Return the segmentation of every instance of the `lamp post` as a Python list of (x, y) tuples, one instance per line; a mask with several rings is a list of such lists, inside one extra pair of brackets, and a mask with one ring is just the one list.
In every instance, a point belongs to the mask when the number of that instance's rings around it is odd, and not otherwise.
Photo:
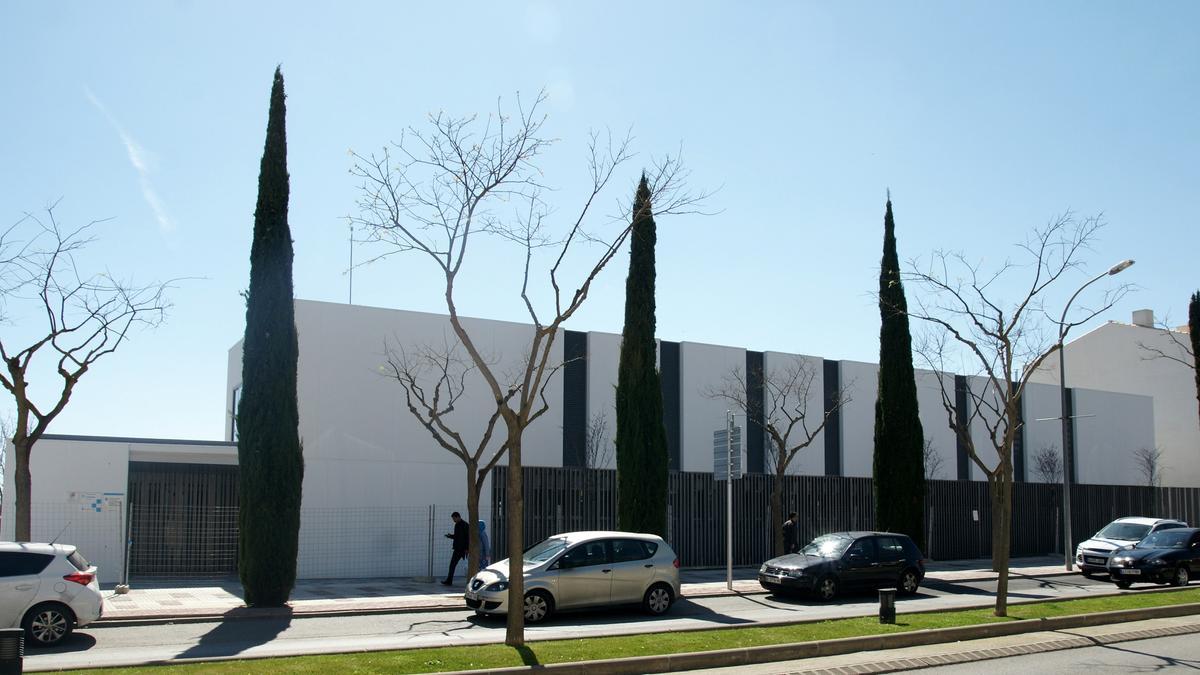
[(1068, 396), (1066, 387), (1065, 372), (1064, 341), (1070, 326), (1066, 321), (1066, 316), (1072, 303), (1081, 292), (1092, 284), (1107, 276), (1115, 275), (1133, 265), (1135, 260), (1127, 259), (1113, 266), (1108, 270), (1085, 283), (1073, 294), (1066, 304), (1059, 322), (1059, 338), (1058, 342), (1061, 404), (1060, 413), (1062, 437), (1063, 503), (1063, 526), (1065, 571), (1072, 571), (1072, 562), (1073, 552), (1070, 545), (1072, 541), (1070, 500), (1071, 460), (1071, 454), (1068, 450), (1069, 437)]

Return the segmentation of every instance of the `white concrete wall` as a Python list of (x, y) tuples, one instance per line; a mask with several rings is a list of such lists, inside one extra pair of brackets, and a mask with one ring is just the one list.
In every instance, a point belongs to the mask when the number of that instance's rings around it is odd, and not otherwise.
[(1059, 387), (1030, 381), (1026, 386), (1023, 398), (1025, 423), (1024, 434), (1026, 461), (1026, 480), (1030, 482), (1045, 482), (1036, 469), (1036, 455), (1044, 449), (1049, 449), (1059, 457), (1060, 473), (1057, 482), (1061, 482), (1062, 428), (1060, 419), (1061, 400)]
[[(1110, 321), (1066, 344), (1065, 352), (1067, 383), (1068, 387), (1137, 394), (1153, 397), (1154, 442), (1163, 454), (1162, 463), (1170, 469), (1164, 473), (1164, 485), (1200, 487), (1200, 464), (1195, 459), (1200, 450), (1200, 419), (1198, 415), (1194, 371), (1180, 363), (1166, 358), (1157, 358), (1141, 344), (1180, 358), (1187, 358), (1178, 342), (1186, 343), (1190, 336), (1182, 333), (1167, 334), (1163, 330)], [(1057, 386), (1059, 381), (1058, 358), (1052, 357), (1033, 375), (1038, 381)]]
[(954, 432), (949, 425), (949, 419), (943, 404), (943, 386), (952, 404), (954, 400), (954, 377), (950, 375), (939, 376), (931, 371), (918, 370), (915, 374), (916, 378), (918, 402), (923, 433), (926, 441), (931, 443), (932, 452), (940, 461), (934, 474), (927, 477), (937, 480), (953, 480), (957, 478), (957, 440)]
[[(818, 357), (786, 354), (778, 352), (765, 352), (764, 357), (765, 381), (775, 381), (777, 386), (790, 386), (782, 401), (772, 402), (770, 386), (764, 386), (764, 414), (769, 415), (777, 406), (788, 413), (777, 412), (771, 421), (782, 434), (787, 428), (789, 415), (795, 416), (795, 409), (802, 409), (807, 418), (808, 432), (798, 423), (786, 440), (789, 447), (804, 442), (821, 423), (824, 416), (824, 371), (823, 360)], [(825, 432), (813, 434), (810, 444), (797, 452), (787, 469), (788, 475), (825, 475)], [(796, 371), (802, 375), (793, 385), (783, 385), (791, 380)], [(768, 463), (763, 464), (766, 473), (773, 473), (775, 468)], [(764, 440), (764, 454), (772, 443), (769, 437)]]
[[(726, 410), (735, 409), (727, 400), (706, 396), (706, 390), (722, 388), (723, 379), (736, 370), (745, 378), (746, 349), (687, 342), (681, 342), (680, 347), (680, 379), (681, 471), (713, 472), (713, 432), (724, 427), (726, 423)], [(735, 422), (746, 434), (744, 417), (736, 417)]]
[(605, 450), (598, 453), (603, 459), (603, 465), (595, 468), (616, 469), (615, 443), (616, 425), (615, 394), (620, 356), (621, 336), (616, 334), (596, 332), (588, 332), (587, 337), (587, 417), (585, 423), (590, 425), (595, 417), (602, 414), (605, 421), (605, 434), (603, 440)]
[(842, 476), (871, 477), (873, 472), (875, 403), (878, 389), (878, 364), (849, 361), (840, 361), (841, 385), (851, 399), (842, 407)]
[[(1135, 452), (1140, 448), (1154, 448), (1153, 415), (1153, 399), (1145, 396), (1079, 389), (1075, 393), (1075, 435), (1078, 459), (1077, 479), (1079, 483), (1144, 485), (1144, 479), (1135, 462)], [(1170, 476), (1173, 470), (1170, 466), (1160, 467), (1164, 476)]]

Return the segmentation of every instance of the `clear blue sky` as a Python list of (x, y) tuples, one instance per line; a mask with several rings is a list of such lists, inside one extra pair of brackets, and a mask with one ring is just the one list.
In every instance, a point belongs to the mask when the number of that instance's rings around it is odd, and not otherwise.
[[(1130, 310), (1147, 307), (1182, 324), (1189, 295), (1199, 287), (1194, 196), (1200, 181), (1200, 7), (1194, 3), (781, 2), (777, 3), (626, 2), (436, 3), (152, 2), (10, 2), (0, 3), (0, 222), (8, 224), (60, 197), (59, 217), (68, 223), (107, 217), (88, 261), (138, 280), (196, 276), (175, 291), (168, 324), (134, 338), (85, 377), (52, 433), (215, 439), (222, 437), (227, 350), (243, 332), (250, 238), (272, 71), (280, 63), (286, 77), (296, 296), (344, 303), (347, 297), (347, 216), (356, 210), (349, 151), (378, 149), (433, 111), (487, 112), (498, 98), (549, 91), (547, 132), (561, 140), (543, 164), (548, 182), (560, 187), (564, 213), (583, 173), (584, 136), (589, 129), (633, 130), (641, 157), (609, 197), (627, 197), (642, 161), (682, 145), (694, 186), (720, 189), (709, 203), (718, 215), (662, 219), (659, 224), (659, 337), (876, 361), (878, 317), (874, 299), (886, 189), (893, 193), (902, 260), (945, 246), (997, 263), (1027, 231), (1067, 209), (1104, 215), (1109, 224), (1088, 259), (1093, 274), (1128, 256), (1139, 263), (1121, 276), (1141, 288), (1104, 318), (1128, 321)], [(443, 305), (425, 259), (400, 258), (354, 273), (355, 303), (437, 312)], [(488, 318), (522, 320), (511, 269), (501, 260), (479, 260), (493, 280), (464, 289), (462, 312)], [(619, 332), (626, 256), (621, 256), (570, 328)], [(33, 323), (0, 325), (6, 339), (18, 339)]]

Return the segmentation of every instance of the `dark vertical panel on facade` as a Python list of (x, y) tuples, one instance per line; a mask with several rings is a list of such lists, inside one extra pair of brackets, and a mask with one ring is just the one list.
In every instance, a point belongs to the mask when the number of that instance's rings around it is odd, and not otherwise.
[(746, 444), (747, 458), (746, 470), (751, 473), (764, 473), (764, 436), (762, 432), (764, 420), (764, 356), (763, 352), (747, 351), (745, 372), (747, 400)]
[(1018, 416), (1017, 425), (1013, 446), (1014, 482), (1022, 482), (1026, 481), (1026, 465), (1024, 412), (1023, 407), (1024, 401), (1023, 396), (1018, 397), (1016, 407)]
[[(967, 376), (955, 375), (955, 392), (956, 420), (960, 420), (960, 427), (968, 422), (970, 418), (970, 401)], [(958, 429), (956, 433), (957, 463), (957, 479), (962, 480), (970, 480), (970, 462), (967, 445), (962, 436), (963, 432), (969, 433), (969, 429)]]
[[(1065, 409), (1062, 413), (1067, 422), (1066, 455), (1069, 468), (1070, 483), (1077, 483), (1078, 477), (1077, 455), (1075, 451), (1076, 445), (1074, 388), (1066, 388)], [(1066, 466), (1063, 471), (1068, 471)]]
[(664, 415), (664, 423), (666, 430), (669, 460), (668, 469), (674, 471), (679, 470), (681, 465), (680, 392), (680, 345), (676, 342), (660, 341), (660, 375)]
[(563, 415), (562, 426), (563, 432), (562, 465), (569, 467), (581, 467), (586, 465), (587, 393), (587, 333), (568, 330), (564, 332), (564, 358), (566, 362), (563, 374)]
[(841, 423), (840, 408), (835, 408), (839, 392), (841, 388), (840, 379), (840, 362), (832, 360), (823, 360), (823, 380), (824, 412), (831, 411), (824, 431), (825, 471), (826, 476), (838, 476), (842, 475), (841, 452)]

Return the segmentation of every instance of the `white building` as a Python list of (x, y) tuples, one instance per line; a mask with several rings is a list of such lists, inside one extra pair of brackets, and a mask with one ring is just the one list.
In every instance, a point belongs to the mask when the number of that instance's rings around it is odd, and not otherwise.
[[(1123, 392), (1153, 399), (1154, 432), (1155, 446), (1161, 452), (1160, 469), (1164, 486), (1200, 487), (1200, 421), (1194, 370), (1184, 365), (1191, 357), (1185, 346), (1191, 343), (1186, 328), (1171, 330), (1156, 327), (1152, 310), (1134, 311), (1131, 323), (1111, 321), (1092, 330), (1065, 345), (1064, 352), (1067, 387), (1072, 388)], [(1077, 433), (1096, 435), (1091, 426), (1106, 427), (1100, 423), (1105, 416), (1122, 413), (1094, 402), (1081, 392), (1076, 391), (1074, 415), (1096, 415), (1077, 419)], [(1034, 376), (1036, 380), (1057, 385), (1060, 379), (1058, 358), (1052, 356)], [(1130, 458), (1121, 458), (1136, 481), (1141, 484), (1144, 480)], [(1087, 482), (1081, 473), (1080, 481)]]
[[(386, 375), (387, 348), (413, 350), (425, 344), (438, 351), (454, 341), (447, 317), (442, 315), (300, 300), (295, 303), (299, 346), (298, 395), (305, 470), (298, 576), (303, 578), (441, 574), (450, 549), (440, 535), (449, 529), (449, 510), (465, 511), (466, 479), (462, 462), (439, 446), (407, 410), (401, 385)], [(660, 341), (659, 358), (671, 469), (700, 472), (712, 471), (712, 432), (724, 425), (728, 403), (705, 394), (733, 372), (769, 371), (795, 359), (805, 359), (817, 372), (809, 397), (809, 413), (818, 417), (838, 388), (845, 388), (851, 398), (789, 470), (797, 474), (871, 476), (877, 365), (698, 343)], [(39, 512), (85, 510), (74, 495), (104, 495), (153, 502), (155, 490), (178, 490), (174, 483), (146, 483), (170, 474), (171, 462), (182, 472), (225, 480), (227, 465), (236, 461), (232, 413), (241, 384), (241, 342), (229, 350), (225, 443), (146, 442), (135, 439), (46, 438), (36, 447), (32, 464), (35, 510), (34, 539), (51, 539), (62, 520), (37, 516)], [(588, 421), (603, 413), (614, 428), (613, 404), (620, 335), (567, 330), (557, 335), (553, 362), (566, 363), (546, 392), (551, 410), (525, 432), (523, 462), (529, 466), (583, 466)], [(1078, 403), (1102, 413), (1078, 428), (1078, 480), (1091, 483), (1138, 484), (1137, 474), (1125, 460), (1131, 449), (1154, 444), (1154, 401), (1150, 396), (1076, 390)], [(923, 430), (944, 468), (936, 478), (982, 480), (984, 475), (969, 460), (946, 423), (939, 387), (967, 386), (972, 379), (917, 373)], [(1035, 383), (1023, 399), (1025, 427), (1016, 456), (1017, 480), (1034, 480), (1026, 455), (1058, 438), (1058, 425), (1033, 419), (1058, 416), (1058, 387)], [(467, 330), (502, 373), (526, 351), (531, 331), (530, 325), (468, 318)], [(493, 400), (476, 376), (450, 420), (470, 444), (478, 440)], [(123, 565), (118, 522), (96, 524), (95, 544), (87, 547), (111, 582)], [(762, 437), (747, 434), (747, 470), (764, 471)], [(200, 497), (186, 490), (192, 509), (219, 505), (222, 492), (210, 490)], [(155, 534), (187, 550), (188, 535), (174, 530)], [(134, 522), (175, 522), (163, 515), (134, 514)], [(481, 501), (483, 519), (491, 521), (489, 492), (485, 486)], [(980, 449), (988, 445), (980, 428), (974, 430)], [(5, 489), (5, 513), (10, 513), (11, 489)], [(83, 462), (88, 471), (67, 470)], [(993, 463), (994, 453), (982, 452)]]

